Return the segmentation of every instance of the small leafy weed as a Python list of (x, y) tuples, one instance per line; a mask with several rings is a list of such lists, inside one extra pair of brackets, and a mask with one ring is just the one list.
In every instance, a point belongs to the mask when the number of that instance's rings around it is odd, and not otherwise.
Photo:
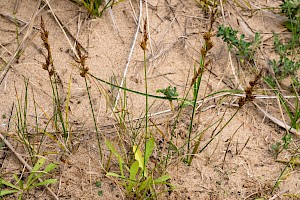
[(217, 36), (222, 38), (224, 42), (228, 43), (229, 50), (236, 49), (236, 54), (239, 58), (242, 63), (245, 59), (249, 61), (251, 61), (254, 59), (254, 55), (257, 47), (260, 43), (261, 38), (259, 33), (255, 33), (255, 37), (253, 42), (249, 42), (245, 41), (245, 35), (241, 34), (239, 39), (237, 35), (238, 31), (234, 30), (230, 27), (225, 27), (221, 25), (218, 30)]
[(282, 150), (284, 150), (288, 149), (289, 144), (293, 141), (292, 140), (291, 134), (287, 133), (289, 134), (285, 134), (282, 138), (282, 142), (276, 142), (275, 144), (271, 145), (271, 150), (272, 148), (275, 157), (279, 157), (278, 156)]
[(174, 111), (174, 106), (172, 102), (172, 98), (177, 97), (179, 95), (177, 91), (177, 88), (175, 87), (171, 88), (171, 86), (169, 86), (165, 89), (159, 89), (155, 92), (160, 93), (162, 93), (169, 101), (172, 111)]

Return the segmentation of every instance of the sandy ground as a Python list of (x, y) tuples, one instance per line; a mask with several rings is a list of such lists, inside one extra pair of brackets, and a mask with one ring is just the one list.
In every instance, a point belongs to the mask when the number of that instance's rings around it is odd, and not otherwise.
[[(40, 17), (43, 16), (49, 35), (54, 65), (61, 80), (59, 85), (60, 97), (65, 100), (70, 87), (69, 119), (72, 132), (72, 153), (65, 155), (54, 142), (46, 136), (40, 153), (51, 161), (59, 163), (59, 167), (53, 175), (60, 183), (50, 186), (60, 199), (127, 199), (118, 182), (106, 176), (98, 156), (97, 141), (84, 80), (81, 76), (72, 51), (75, 42), (69, 35), (65, 36), (51, 12), (54, 12), (61, 22), (80, 43), (88, 55), (87, 63), (90, 73), (106, 81), (114, 79), (120, 84), (125, 71), (137, 28), (137, 22), (140, 10), (138, 1), (126, 1), (113, 6), (113, 12), (117, 28), (113, 24), (108, 11), (100, 18), (92, 19), (87, 17), (86, 10), (70, 1), (50, 0), (51, 9), (36, 6), (38, 1), (18, 1), (0, 0), (0, 68), (2, 76), (6, 66), (20, 45), (21, 50), (16, 59), (12, 60), (9, 70), (0, 86), (0, 130), (13, 145), (18, 153), (29, 162), (29, 154), (16, 139), (16, 107), (18, 100), (25, 96), (25, 78), (29, 81), (28, 131), (35, 133), (35, 115), (39, 116), (40, 127), (44, 129), (53, 106), (52, 101), (52, 92), (47, 71), (43, 70), (41, 66), (44, 61), (45, 50), (40, 39)], [(157, 199), (254, 199), (258, 198), (289, 199), (297, 198), (282, 195), (287, 194), (300, 195), (300, 178), (299, 167), (289, 167), (277, 188), (272, 192), (273, 186), (287, 164), (276, 162), (270, 146), (280, 140), (285, 131), (266, 118), (255, 106), (250, 103), (241, 108), (232, 121), (201, 154), (196, 155), (190, 167), (174, 155), (165, 171), (171, 175), (171, 183), (175, 189), (171, 192), (160, 195)], [(148, 8), (143, 2), (143, 20), (148, 10), (150, 38), (147, 49), (148, 65), (148, 92), (156, 95), (156, 90), (176, 85), (179, 96), (183, 96), (192, 78), (195, 63), (199, 60), (200, 50), (203, 44), (202, 36), (209, 24), (209, 20), (203, 10), (192, 0), (148, 0)], [(287, 30), (280, 23), (285, 19), (274, 11), (256, 9), (251, 12), (243, 1), (237, 1), (240, 7), (233, 1), (229, 1), (220, 13), (214, 26), (215, 32), (220, 24), (229, 25), (245, 34), (248, 39), (252, 39), (256, 31), (262, 33), (262, 42), (260, 51), (257, 55), (257, 65), (261, 68), (269, 68), (268, 61), (273, 57), (272, 32), (282, 33)], [(254, 76), (251, 70), (239, 66), (233, 54), (229, 55), (227, 48), (220, 38), (213, 37), (214, 47), (208, 56), (212, 59), (211, 70), (213, 74), (205, 71), (199, 98), (206, 94), (228, 89), (245, 88)], [(106, 94), (117, 94), (109, 86), (90, 81), (90, 89), (98, 125), (102, 135), (116, 142), (119, 133), (116, 124), (117, 120), (112, 116), (107, 101)], [(238, 108), (224, 105), (218, 105), (219, 99), (205, 102), (196, 115), (194, 131), (199, 133), (213, 120), (224, 117), (224, 121), (228, 120)], [(142, 25), (141, 25), (126, 74), (126, 86), (131, 89), (144, 92), (143, 52), (140, 46)], [(25, 170), (22, 165), (7, 147), (3, 146), (0, 151), (1, 176), (11, 179), (13, 173), (18, 174)], [(135, 120), (145, 113), (145, 97), (127, 92), (128, 117)], [(173, 115), (171, 111), (151, 118), (169, 138)], [(175, 132), (178, 138), (178, 146), (187, 136), (189, 111), (186, 107)], [(281, 120), (277, 102), (270, 99), (254, 100), (261, 106)], [(168, 101), (150, 99), (149, 104), (153, 104), (149, 112), (156, 113), (170, 109)], [(29, 192), (25, 199), (52, 199), (45, 189), (40, 188)], [(274, 7), (279, 5), (281, 1), (260, 1), (250, 1), (253, 9), (270, 6)], [(27, 27), (33, 15), (40, 8), (40, 12), (34, 18), (32, 32), (27, 36)], [(203, 135), (201, 147), (209, 140), (212, 134), (212, 128)], [(133, 121), (129, 124), (134, 128), (124, 133), (129, 134), (135, 129), (137, 133), (144, 131), (135, 127), (140, 124)], [(288, 161), (291, 155), (283, 150), (278, 159)], [(157, 140), (163, 138), (153, 126), (151, 129)], [(238, 97), (223, 98), (228, 102), (237, 103)], [(265, 87), (261, 82), (256, 93), (260, 93)], [(95, 186), (95, 181), (102, 181), (101, 189)], [(292, 145), (299, 145), (299, 138), (295, 137)], [(109, 156), (109, 151), (103, 147), (105, 159)], [(113, 160), (112, 170), (116, 170), (117, 161)], [(98, 196), (98, 190), (103, 191), (103, 196)], [(159, 154), (160, 149), (156, 148), (154, 154)], [(34, 99), (37, 109), (36, 113), (34, 107)], [(23, 44), (23, 37), (28, 37)]]

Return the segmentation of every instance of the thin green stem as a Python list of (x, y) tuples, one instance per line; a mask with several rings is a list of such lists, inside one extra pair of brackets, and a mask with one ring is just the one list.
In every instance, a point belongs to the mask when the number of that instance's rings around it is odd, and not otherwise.
[[(145, 139), (144, 156), (145, 154), (146, 156), (147, 142), (147, 138), (149, 137), (148, 134), (148, 109), (149, 111), (148, 104), (148, 93), (147, 76), (147, 65), (146, 50), (144, 50), (144, 70), (145, 92), (145, 99), (146, 103), (145, 108)], [(145, 175), (145, 171), (146, 163), (145, 156), (144, 157), (143, 178)]]
[[(239, 107), (231, 117), (221, 128), (216, 134), (212, 137), (211, 138), (204, 146), (202, 149), (200, 149), (199, 153), (203, 152), (203, 150), (205, 150), (210, 143), (222, 132), (224, 128), (228, 125), (238, 112), (239, 111), (241, 107)], [(197, 153), (199, 145), (200, 145), (200, 140), (198, 140), (194, 148), (190, 158), (188, 161), (188, 165), (191, 165), (193, 159), (195, 154)], [(222, 121), (221, 119), (220, 123)]]
[(88, 95), (90, 105), (92, 113), (93, 120), (96, 132), (97, 139), (98, 143), (99, 153), (101, 161), (102, 161), (103, 157), (102, 155), (101, 142), (99, 133), (97, 125), (97, 123), (94, 111), (91, 97), (88, 85), (86, 78), (87, 77), (84, 77), (86, 88)]

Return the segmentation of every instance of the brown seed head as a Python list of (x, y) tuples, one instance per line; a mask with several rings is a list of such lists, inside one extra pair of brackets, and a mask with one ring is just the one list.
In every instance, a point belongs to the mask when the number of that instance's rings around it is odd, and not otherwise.
[(143, 37), (142, 41), (140, 45), (144, 52), (145, 50), (146, 52), (147, 43), (148, 39), (147, 24), (147, 17), (145, 20), (144, 26)]

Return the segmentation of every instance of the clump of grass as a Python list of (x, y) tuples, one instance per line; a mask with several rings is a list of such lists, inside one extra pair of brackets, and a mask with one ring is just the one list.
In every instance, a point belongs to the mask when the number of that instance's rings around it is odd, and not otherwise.
[(299, 0), (286, 0), (283, 2), (284, 3), (280, 5), (282, 13), (288, 18), (288, 20), (284, 22), (284, 24), (288, 30), (292, 31), (293, 32), (300, 32), (300, 14), (299, 16), (300, 10), (300, 4)]
[(81, 0), (80, 3), (82, 3), (84, 6), (88, 11), (90, 15), (97, 17), (101, 17), (103, 15), (104, 11), (110, 7), (111, 7), (115, 4), (120, 2), (124, 0), (118, 1), (116, 3), (116, 0), (108, 0), (103, 7), (104, 8), (101, 8), (102, 4), (106, 1), (102, 0)]
[(35, 153), (36, 153), (32, 145), (32, 141), (30, 135), (28, 131), (27, 123), (28, 111), (28, 79), (26, 79), (24, 80), (25, 84), (25, 93), (24, 97), (23, 106), (21, 100), (19, 97), (16, 87), (15, 86), (15, 90), (17, 98), (16, 119), (17, 119), (16, 125), (17, 133), (18, 137), (25, 147), (27, 151), (28, 152), (32, 163), (36, 162), (34, 160)]

